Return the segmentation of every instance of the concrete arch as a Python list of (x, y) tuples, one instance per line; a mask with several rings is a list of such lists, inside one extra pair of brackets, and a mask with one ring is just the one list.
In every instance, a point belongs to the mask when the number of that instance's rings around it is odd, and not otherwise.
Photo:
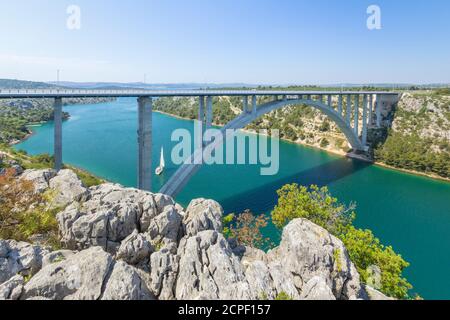
[[(220, 138), (215, 140), (204, 148), (205, 152), (216, 147), (232, 136), (227, 136), (227, 130), (232, 129), (237, 130), (242, 129), (259, 118), (273, 111), (278, 110), (290, 105), (297, 105), (302, 104), (310, 106), (321, 111), (329, 117), (340, 129), (354, 150), (363, 151), (364, 147), (361, 142), (358, 136), (353, 129), (337, 111), (322, 102), (309, 99), (286, 99), (273, 101), (259, 106), (255, 112), (244, 112), (221, 128), (222, 134)], [(203, 166), (199, 164), (183, 164), (162, 188), (159, 192), (174, 197), (179, 193), (188, 182), (193, 175)], [(195, 160), (202, 156), (202, 150), (196, 150), (189, 159), (189, 163), (196, 163)]]

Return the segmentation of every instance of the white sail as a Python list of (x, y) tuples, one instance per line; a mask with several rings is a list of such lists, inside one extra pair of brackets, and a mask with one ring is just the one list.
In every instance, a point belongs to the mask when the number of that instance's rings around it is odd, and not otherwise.
[(165, 168), (165, 163), (164, 154), (164, 150), (162, 146), (161, 150), (160, 165), (161, 168)]
[(165, 166), (164, 151), (162, 147), (161, 150), (160, 164), (158, 168), (156, 168), (155, 173), (157, 175), (161, 175), (163, 172), (165, 168)]

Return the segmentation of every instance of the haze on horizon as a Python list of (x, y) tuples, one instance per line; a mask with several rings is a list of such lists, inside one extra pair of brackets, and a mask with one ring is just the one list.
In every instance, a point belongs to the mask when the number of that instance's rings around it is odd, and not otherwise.
[[(201, 0), (136, 0), (132, 2), (123, 2), (76, 0), (67, 1), (37, 0), (0, 0), (0, 34), (2, 41), (0, 52), (0, 78), (19, 79), (37, 81), (56, 81), (56, 70), (60, 69), (60, 81), (93, 82), (143, 82), (145, 77), (146, 83), (233, 83), (266, 84), (413, 83), (417, 84), (450, 83), (450, 43), (447, 39), (450, 32), (450, 2), (446, 0), (414, 1), (400, 0), (349, 0), (341, 1), (323, 0), (309, 1), (303, 0), (259, 1), (219, 0), (215, 1)], [(381, 30), (368, 30), (367, 25), (367, 8), (374, 3), (381, 8)], [(67, 27), (68, 9), (73, 4), (81, 9), (80, 30), (71, 30)]]

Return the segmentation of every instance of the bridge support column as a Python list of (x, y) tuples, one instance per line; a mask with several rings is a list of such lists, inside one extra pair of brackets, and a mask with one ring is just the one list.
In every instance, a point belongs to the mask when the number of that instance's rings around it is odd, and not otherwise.
[(206, 128), (208, 129), (212, 126), (213, 116), (213, 109), (212, 111), (213, 105), (213, 98), (212, 96), (208, 96), (207, 98), (207, 102), (206, 119)]
[(332, 107), (332, 96), (330, 95), (328, 95), (328, 105), (331, 109)]
[(382, 105), (381, 98), (378, 94), (376, 97), (376, 125), (379, 129), (381, 126), (381, 109)]
[(56, 171), (60, 171), (63, 165), (62, 156), (62, 98), (55, 98), (54, 105), (54, 168)]
[(352, 97), (351, 95), (347, 95), (347, 103), (346, 120), (346, 121), (349, 126), (351, 121), (352, 103)]
[(343, 107), (343, 96), (341, 95), (339, 95), (338, 107), (338, 111), (339, 115), (341, 115), (342, 117)]
[(138, 161), (138, 188), (145, 191), (151, 191), (152, 185), (152, 98), (148, 97), (140, 97), (138, 100), (138, 146), (139, 150)]
[(367, 120), (368, 102), (368, 97), (369, 96), (365, 95), (363, 97), (363, 119), (362, 126), (363, 124), (362, 131), (362, 143), (365, 148), (367, 144)]
[(257, 98), (254, 94), (252, 97), (252, 111), (253, 115), (256, 115), (257, 113)]
[(373, 94), (370, 94), (369, 97), (369, 107), (368, 114), (369, 112), (368, 119), (369, 117), (368, 121), (370, 127), (371, 126), (373, 125), (373, 104), (374, 98)]
[(354, 130), (356, 135), (359, 135), (359, 95), (356, 95), (355, 98), (355, 102), (354, 119)]
[(248, 97), (246, 96), (244, 96), (243, 99), (243, 113), (249, 113)]
[(324, 96), (323, 95), (319, 95), (319, 101), (320, 103), (324, 103)]
[(200, 95), (199, 100), (199, 104), (198, 123), (199, 128), (198, 132), (199, 132), (197, 139), (198, 137), (197, 145), (196, 143), (196, 148), (201, 148), (203, 145), (203, 141), (205, 122), (205, 97)]

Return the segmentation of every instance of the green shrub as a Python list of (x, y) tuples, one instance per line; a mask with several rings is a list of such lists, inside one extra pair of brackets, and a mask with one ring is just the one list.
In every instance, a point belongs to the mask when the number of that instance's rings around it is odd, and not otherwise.
[[(277, 227), (282, 228), (292, 220), (298, 218), (305, 218), (326, 229), (331, 233), (342, 240), (348, 251), (349, 255), (359, 272), (363, 282), (368, 282), (368, 275), (367, 269), (371, 266), (377, 266), (381, 271), (381, 291), (390, 296), (398, 298), (408, 298), (408, 292), (412, 287), (402, 275), (403, 270), (410, 265), (390, 247), (384, 247), (371, 231), (358, 229), (352, 225), (355, 218), (354, 205), (345, 206), (330, 194), (326, 187), (320, 188), (314, 185), (309, 188), (295, 184), (283, 186), (278, 192), (279, 198), (278, 203), (272, 213), (272, 220)], [(334, 252), (335, 263), (342, 266), (342, 262), (338, 259), (339, 252)]]

